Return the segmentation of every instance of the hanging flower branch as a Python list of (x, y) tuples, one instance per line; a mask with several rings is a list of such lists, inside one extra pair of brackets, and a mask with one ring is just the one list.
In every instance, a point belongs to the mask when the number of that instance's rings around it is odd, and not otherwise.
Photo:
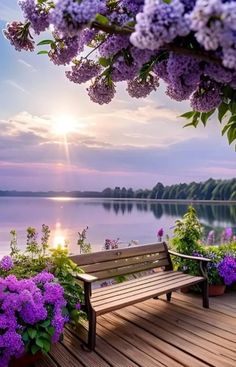
[[(35, 47), (34, 36), (48, 29), (52, 31), (52, 38), (40, 42), (37, 46), (47, 46), (50, 50), (40, 50), (38, 54), (47, 54), (52, 62), (57, 65), (69, 65), (70, 70), (66, 70), (66, 77), (71, 81), (78, 84), (91, 81), (91, 85), (86, 89), (92, 101), (101, 105), (109, 102), (115, 97), (117, 82), (127, 81), (127, 93), (134, 98), (144, 98), (159, 87), (159, 78), (166, 82), (166, 93), (168, 97), (177, 101), (189, 100), (193, 110), (182, 115), (188, 122), (185, 126), (197, 127), (200, 122), (205, 126), (210, 117), (216, 112), (220, 122), (224, 122), (222, 133), (227, 135), (230, 144), (236, 140), (236, 0), (20, 0), (19, 4), (25, 17), (25, 23), (15, 22), (8, 24), (4, 32), (5, 36), (18, 51), (23, 50), (32, 51)], [(93, 48), (88, 57), (84, 57), (83, 53), (86, 46)]]

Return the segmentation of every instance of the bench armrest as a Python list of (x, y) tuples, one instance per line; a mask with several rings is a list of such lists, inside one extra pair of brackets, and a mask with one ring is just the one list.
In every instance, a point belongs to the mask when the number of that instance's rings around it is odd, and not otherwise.
[(182, 258), (184, 259), (200, 261), (205, 262), (211, 262), (212, 260), (208, 258), (203, 257), (193, 256), (181, 254), (171, 250), (168, 250), (169, 254), (173, 256), (177, 256)]
[(77, 274), (76, 278), (79, 280), (81, 280), (85, 282), (86, 283), (91, 283), (97, 280), (98, 280), (98, 278), (92, 275), (84, 273), (80, 273), (82, 274)]

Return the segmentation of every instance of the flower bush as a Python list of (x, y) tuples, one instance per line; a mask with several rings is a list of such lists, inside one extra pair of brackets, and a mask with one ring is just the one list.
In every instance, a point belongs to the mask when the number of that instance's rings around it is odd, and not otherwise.
[(38, 234), (35, 228), (29, 227), (27, 230), (27, 240), (25, 252), (21, 252), (18, 248), (17, 239), (17, 234), (15, 230), (11, 231), (12, 238), (10, 246), (11, 251), (10, 256), (4, 256), (0, 262), (0, 367), (7, 367), (10, 360), (13, 357), (17, 358), (24, 353), (30, 353), (34, 354), (40, 351), (45, 353), (49, 352), (51, 345), (59, 340), (66, 322), (76, 324), (82, 318), (86, 318), (86, 314), (82, 310), (82, 305), (84, 301), (83, 290), (76, 280), (76, 276), (81, 270), (68, 256), (68, 249), (56, 248), (50, 249), (49, 245), (50, 231), (49, 226), (43, 225), (42, 232), (41, 241), (38, 241)]
[(64, 290), (51, 273), (45, 271), (29, 279), (24, 279), (18, 280), (14, 275), (10, 275), (5, 278), (0, 278), (0, 367), (7, 367), (11, 359), (19, 357), (26, 352), (34, 354), (40, 351), (48, 353), (52, 344), (58, 341), (63, 331), (64, 325), (68, 318), (66, 307), (67, 303), (64, 296)]
[[(224, 244), (217, 246), (213, 246), (214, 235), (214, 231), (210, 231), (207, 238), (207, 244), (203, 243), (202, 236), (203, 232), (202, 227), (197, 217), (196, 211), (191, 207), (189, 207), (187, 212), (181, 220), (176, 221), (176, 226), (174, 232), (174, 237), (171, 243), (172, 247), (178, 252), (193, 256), (204, 257), (211, 259), (207, 266), (209, 284), (216, 285), (224, 284), (227, 285), (231, 285), (236, 279), (236, 243), (232, 241), (233, 237), (233, 232), (231, 228), (227, 228), (223, 231), (224, 237)], [(195, 275), (199, 275), (199, 266), (196, 261), (178, 258), (173, 258), (174, 265), (176, 269), (182, 271)]]

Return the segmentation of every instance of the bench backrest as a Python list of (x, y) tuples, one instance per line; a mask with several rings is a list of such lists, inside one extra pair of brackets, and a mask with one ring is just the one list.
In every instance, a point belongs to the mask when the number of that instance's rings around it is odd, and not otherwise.
[(70, 258), (83, 269), (85, 273), (91, 274), (95, 276), (99, 279), (106, 279), (121, 275), (125, 275), (144, 271), (156, 268), (164, 267), (167, 269), (172, 269), (172, 266), (166, 243), (157, 243), (155, 244), (151, 244), (126, 248), (124, 249), (118, 249), (73, 256)]

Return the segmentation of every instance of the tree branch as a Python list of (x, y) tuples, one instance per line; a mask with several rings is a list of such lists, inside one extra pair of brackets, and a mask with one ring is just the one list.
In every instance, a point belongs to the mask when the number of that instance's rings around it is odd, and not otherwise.
[[(196, 50), (183, 47), (174, 44), (174, 43), (171, 43), (167, 44), (157, 51), (167, 51), (171, 52), (171, 51), (176, 53), (188, 56), (192, 56), (200, 60), (210, 62), (222, 66), (222, 62), (221, 59), (209, 53), (204, 50)], [(122, 27), (112, 24), (102, 24), (96, 21), (95, 21), (91, 23), (91, 27), (105, 32), (109, 34), (131, 35), (131, 33), (133, 33), (135, 29), (132, 27), (126, 26)]]

